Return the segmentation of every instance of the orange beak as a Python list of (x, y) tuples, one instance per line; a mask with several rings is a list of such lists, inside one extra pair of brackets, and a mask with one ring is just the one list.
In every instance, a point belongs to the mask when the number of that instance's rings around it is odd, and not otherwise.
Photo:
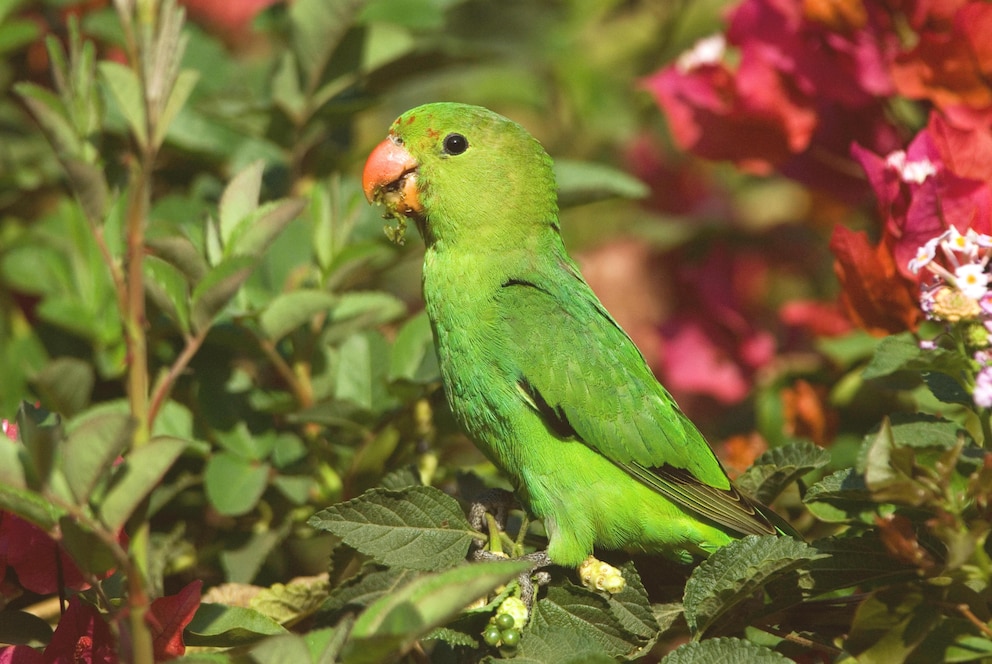
[(417, 168), (419, 164), (407, 150), (391, 136), (382, 142), (372, 151), (367, 160), (363, 171), (362, 184), (367, 199), (370, 203), (381, 202), (394, 214), (398, 213), (407, 216), (415, 216), (422, 211), (417, 188)]

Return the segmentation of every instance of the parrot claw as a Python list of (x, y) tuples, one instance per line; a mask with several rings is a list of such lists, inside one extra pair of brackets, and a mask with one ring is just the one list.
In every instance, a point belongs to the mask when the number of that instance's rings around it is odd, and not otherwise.
[(510, 507), (514, 504), (514, 498), (512, 493), (501, 489), (490, 489), (481, 494), (476, 501), (472, 503), (469, 512), (469, 521), (473, 528), (481, 532), (488, 532), (488, 527), (485, 514), (490, 513), (494, 516), (497, 525), (501, 531), (505, 528)]
[[(518, 561), (525, 561), (531, 564), (531, 568), (518, 576), (517, 581), (521, 591), (521, 598), (529, 612), (533, 607), (537, 588), (548, 584), (551, 579), (550, 575), (544, 568), (553, 564), (546, 550), (536, 552), (510, 559)], [(504, 554), (499, 554), (483, 550), (477, 550), (471, 555), (475, 561), (504, 561), (509, 558)]]

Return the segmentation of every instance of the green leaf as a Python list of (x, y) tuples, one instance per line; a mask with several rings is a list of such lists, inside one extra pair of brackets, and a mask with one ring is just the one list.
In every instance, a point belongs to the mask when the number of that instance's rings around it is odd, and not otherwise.
[(469, 604), (509, 581), (530, 568), (530, 563), (515, 561), (466, 564), (440, 573), (422, 575), (391, 593), (376, 600), (358, 617), (352, 628), (351, 639), (343, 652), (343, 661), (349, 664), (372, 664), (383, 661), (390, 653), (404, 653), (418, 638), (457, 615)]
[(37, 407), (23, 401), (17, 417), (18, 428), (21, 441), (27, 451), (27, 458), (31, 461), (25, 476), (32, 488), (38, 489), (47, 488), (55, 470), (60, 463), (61, 446), (64, 439), (64, 434), (59, 415)]
[(540, 662), (570, 662), (593, 661), (605, 655), (614, 658), (631, 656), (639, 651), (645, 640), (625, 629), (610, 608), (608, 601), (599, 594), (570, 584), (562, 586), (553, 586), (548, 589), (547, 595), (536, 603), (531, 621), (525, 630), (518, 651), (519, 657)]
[(782, 664), (793, 661), (764, 646), (740, 638), (720, 637), (697, 642), (686, 643), (667, 655), (661, 660), (661, 664)]
[(844, 588), (857, 586), (864, 590), (880, 584), (890, 584), (902, 578), (911, 579), (917, 576), (917, 568), (907, 563), (894, 559), (879, 539), (877, 530), (861, 536), (841, 536), (818, 539), (813, 545), (821, 555), (809, 563), (808, 572), (812, 578), (816, 594), (822, 594)]
[(109, 89), (140, 148), (148, 146), (147, 124), (144, 97), (141, 84), (133, 70), (126, 66), (111, 60), (104, 60), (99, 63), (99, 70), (105, 84)]
[(363, 609), (382, 597), (393, 592), (416, 576), (416, 571), (395, 567), (373, 568), (357, 575), (334, 589), (318, 611), (324, 624), (334, 622), (343, 609)]
[(896, 445), (890, 422), (887, 417), (869, 446), (865, 462), (865, 484), (871, 492), (873, 499), (880, 502), (891, 502), (908, 505), (922, 505), (927, 499), (928, 493), (924, 487), (913, 479), (915, 456), (912, 449)]
[(971, 393), (964, 387), (960, 381), (944, 372), (924, 371), (921, 374), (927, 386), (935, 397), (942, 402), (963, 405), (970, 408), (974, 406), (974, 399)]
[(95, 373), (91, 364), (78, 358), (70, 357), (56, 357), (46, 364), (35, 377), (33, 382), (40, 395), (53, 410), (67, 417), (71, 417), (85, 408), (90, 399), (95, 380)]
[(225, 242), (225, 254), (232, 255), (259, 256), (286, 227), (290, 222), (297, 218), (305, 206), (305, 200), (298, 199), (283, 199), (266, 203), (251, 212), (239, 222)]
[(647, 592), (634, 565), (628, 562), (621, 568), (626, 584), (625, 588), (619, 593), (610, 596), (610, 609), (623, 628), (631, 633), (644, 638), (651, 638), (659, 632), (659, 624), (653, 613), (649, 597)]
[[(56, 507), (48, 500), (36, 492), (2, 482), (0, 482), (0, 509), (14, 514), (46, 531), (51, 531), (66, 512)], [(4, 442), (0, 439), (0, 448)], [(1, 455), (0, 460), (4, 460)]]
[(188, 99), (200, 77), (200, 72), (190, 69), (185, 69), (179, 73), (173, 85), (168, 99), (161, 113), (155, 128), (155, 135), (153, 141), (154, 147), (160, 147), (173, 121)]
[(201, 603), (194, 616), (184, 632), (184, 641), (187, 646), (223, 648), (246, 645), (257, 641), (266, 636), (278, 635), (287, 633), (283, 627), (273, 620), (252, 609), (207, 603)]
[(292, 42), (297, 59), (306, 80), (306, 89), (315, 90), (331, 60), (332, 55), (351, 26), (359, 9), (365, 4), (366, 0), (345, 0), (329, 4), (323, 0), (299, 0), (290, 6), (289, 14), (292, 30)]
[[(0, 620), (0, 643), (14, 645), (23, 645), (35, 647), (48, 645), (53, 633), (53, 628), (43, 619), (28, 612), (6, 608), (3, 612), (3, 620)], [(16, 662), (18, 657), (14, 656), (10, 661)]]
[(192, 300), (192, 322), (195, 330), (201, 330), (209, 326), (234, 297), (255, 268), (256, 258), (248, 256), (232, 256), (224, 259), (209, 271), (193, 291)]
[(473, 539), (480, 537), (470, 526), (457, 501), (435, 488), (427, 486), (413, 486), (400, 490), (370, 489), (359, 497), (318, 512), (307, 522), (314, 528), (328, 531), (338, 536), (347, 544), (384, 565), (423, 570), (441, 570), (452, 566), (463, 560)]
[(278, 341), (286, 335), (302, 325), (312, 320), (314, 316), (330, 310), (337, 300), (335, 296), (325, 291), (310, 289), (300, 289), (277, 295), (269, 304), (260, 316), (260, 325), (263, 332), (273, 342)]
[(375, 331), (370, 331), (365, 333), (353, 335), (341, 347), (335, 386), (335, 397), (340, 400), (346, 400), (369, 412), (379, 412), (391, 406), (396, 400), (388, 393), (386, 378), (389, 358), (389, 346), (381, 334)]
[(245, 542), (236, 548), (229, 544), (219, 555), (221, 565), (225, 573), (226, 580), (231, 583), (250, 583), (254, 580), (265, 561), (274, 549), (286, 539), (292, 524), (291, 520), (286, 520), (278, 528), (266, 529), (251, 533)]
[(261, 160), (257, 160), (249, 165), (234, 176), (223, 192), (219, 205), (219, 223), (220, 237), (226, 249), (232, 236), (240, 223), (250, 214), (258, 208), (265, 163)]
[(113, 553), (99, 536), (78, 522), (74, 517), (64, 516), (59, 520), (59, 529), (62, 536), (61, 540), (74, 561), (83, 572), (95, 575), (101, 575), (115, 567), (118, 563)]
[(79, 418), (69, 424), (69, 431), (63, 450), (63, 471), (78, 505), (86, 505), (89, 501), (92, 490), (128, 446), (131, 441), (134, 429), (134, 422), (129, 416), (118, 413), (105, 412)]
[(928, 597), (917, 584), (886, 588), (870, 595), (857, 609), (844, 648), (856, 657), (859, 664), (899, 664), (907, 660), (916, 648), (925, 638), (940, 618), (940, 610), (934, 597)]
[(771, 449), (762, 454), (746, 472), (734, 482), (742, 491), (762, 503), (769, 504), (789, 485), (811, 471), (824, 466), (830, 461), (830, 453), (808, 441), (797, 441), (784, 446)]
[(146, 277), (145, 286), (150, 296), (158, 307), (175, 322), (180, 331), (187, 334), (190, 330), (190, 302), (189, 281), (186, 275), (172, 264), (154, 256), (145, 256), (143, 263), (144, 272)]
[(818, 555), (814, 549), (806, 544), (788, 537), (765, 536), (761, 537), (751, 535), (720, 548), (694, 570), (686, 584), (683, 602), (687, 624), (697, 639), (718, 622), (720, 618), (739, 604), (752, 598), (754, 592), (772, 580), (795, 570)]
[(559, 205), (564, 208), (617, 197), (635, 199), (645, 198), (650, 192), (649, 187), (637, 178), (611, 167), (598, 163), (555, 160), (555, 173), (558, 185)]
[(83, 152), (82, 143), (66, 113), (61, 101), (57, 96), (48, 90), (32, 83), (22, 82), (13, 86), (45, 132), (47, 138), (58, 153), (68, 156), (78, 155)]
[(438, 381), (440, 375), (430, 322), (426, 312), (422, 311), (405, 323), (397, 335), (393, 345), (389, 375), (389, 381), (395, 381), (402, 379), (421, 384)]
[(253, 509), (264, 492), (268, 482), (270, 466), (266, 463), (248, 460), (238, 455), (225, 451), (214, 455), (208, 460), (204, 473), (204, 480), (207, 498), (219, 513), (228, 516), (239, 516), (245, 514)]
[(832, 473), (809, 488), (803, 500), (809, 509), (820, 519), (829, 522), (842, 522), (853, 521), (871, 522), (875, 513), (875, 504), (862, 476), (853, 467)]
[(258, 612), (271, 618), (280, 624), (288, 627), (313, 614), (318, 610), (329, 594), (329, 583), (326, 577), (321, 576), (295, 580), (287, 584), (278, 583), (259, 592), (250, 602), (250, 607)]
[(121, 528), (136, 508), (158, 484), (189, 444), (188, 440), (167, 436), (155, 436), (146, 444), (133, 450), (115, 470), (109, 487), (99, 507), (100, 517), (103, 523), (111, 530), (115, 531)]

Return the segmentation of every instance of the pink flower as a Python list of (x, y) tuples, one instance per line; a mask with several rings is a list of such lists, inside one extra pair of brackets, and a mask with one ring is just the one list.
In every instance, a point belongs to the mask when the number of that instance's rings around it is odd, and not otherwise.
[(671, 64), (643, 81), (668, 117), (671, 131), (679, 146), (703, 158), (731, 160), (742, 169), (763, 174), (775, 169), (786, 175), (851, 199), (864, 189), (847, 168), (836, 166), (848, 160), (848, 147), (854, 140), (884, 151), (899, 146), (898, 132), (887, 121), (884, 101), (894, 90), (887, 66), (899, 45), (888, 14), (875, 4), (852, 4), (832, 13), (816, 3), (787, 0), (745, 0), (730, 13), (725, 44), (736, 51), (737, 67), (731, 67), (713, 38), (702, 41)]

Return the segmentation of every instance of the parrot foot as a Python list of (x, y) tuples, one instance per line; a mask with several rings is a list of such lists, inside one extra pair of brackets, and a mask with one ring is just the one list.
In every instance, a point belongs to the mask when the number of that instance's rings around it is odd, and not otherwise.
[[(536, 589), (550, 582), (550, 574), (542, 568), (547, 567), (553, 564), (547, 551), (539, 551), (511, 559), (513, 560), (526, 561), (532, 565), (531, 569), (522, 573), (516, 578), (521, 591), (521, 598), (529, 612), (532, 608), (536, 595)], [(471, 555), (475, 561), (501, 561), (509, 559), (506, 555), (482, 550), (477, 550)]]
[(500, 489), (491, 489), (481, 494), (477, 500), (471, 504), (468, 517), (471, 526), (481, 533), (489, 530), (486, 518), (487, 513), (492, 514), (500, 530), (504, 530), (506, 525), (508, 515), (511, 507), (514, 503), (513, 493)]
[(514, 502), (514, 498), (511, 492), (500, 489), (489, 489), (481, 494), (477, 500), (470, 505), (469, 520), (472, 526), (482, 530), (486, 525), (485, 514), (490, 513), (497, 519), (497, 524), (501, 527), (505, 526), (508, 514)]
[(579, 577), (583, 585), (587, 588), (599, 591), (605, 591), (611, 594), (615, 594), (625, 590), (626, 582), (620, 570), (590, 555), (578, 568)]

